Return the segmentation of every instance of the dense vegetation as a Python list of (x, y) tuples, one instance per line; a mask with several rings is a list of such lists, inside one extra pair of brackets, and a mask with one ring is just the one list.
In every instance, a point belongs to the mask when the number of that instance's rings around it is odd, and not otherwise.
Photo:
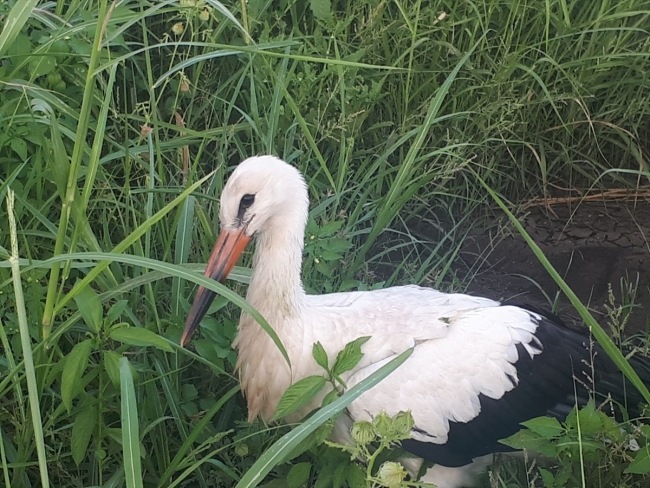
[[(0, 274), (0, 486), (234, 486), (258, 458), (289, 427), (248, 425), (232, 372), (235, 356), (230, 347), (240, 309), (225, 298), (218, 299), (192, 352), (176, 347), (200, 267), (186, 263), (205, 262), (214, 241), (219, 192), (232, 166), (249, 155), (271, 152), (299, 166), (307, 176), (313, 201), (304, 274), (308, 288), (319, 293), (406, 281), (457, 287), (449, 268), (472, 216), (493, 205), (480, 181), (513, 202), (604, 187), (631, 187), (645, 183), (650, 138), (650, 0), (466, 0), (332, 2), (328, 0), (295, 1), (137, 0), (8, 0), (0, 3), (0, 195), (1, 199)], [(341, 451), (321, 446), (277, 466), (268, 480), (276, 486), (336, 486), (359, 479), (360, 469)], [(605, 453), (610, 476), (596, 476), (594, 483), (634, 483), (647, 465), (623, 472), (631, 458), (621, 449)], [(558, 476), (542, 470), (545, 486), (563, 486), (586, 472), (563, 451)], [(572, 432), (571, 422), (542, 431), (546, 443), (556, 444), (558, 432)], [(413, 219), (428, 225), (435, 242), (410, 230)], [(593, 431), (595, 451), (602, 452), (601, 423)], [(234, 279), (246, 283), (246, 267), (237, 270)], [(502, 479), (516, 485), (515, 467)]]

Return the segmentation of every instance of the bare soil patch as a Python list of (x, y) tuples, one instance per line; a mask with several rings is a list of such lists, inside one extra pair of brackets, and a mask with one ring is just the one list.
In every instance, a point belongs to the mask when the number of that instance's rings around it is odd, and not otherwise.
[[(599, 201), (583, 202), (578, 206), (532, 207), (520, 220), (554, 266), (582, 301), (590, 307), (601, 322), (606, 322), (605, 305), (608, 301), (610, 283), (617, 301), (621, 303), (621, 284), (623, 279), (636, 285), (635, 307), (626, 334), (646, 331), (650, 314), (650, 201), (645, 199), (640, 201)], [(466, 292), (501, 300), (512, 299), (548, 308), (557, 296), (560, 316), (577, 319), (577, 315), (564, 295), (558, 292), (558, 287), (539, 262), (518, 232), (503, 219), (497, 216), (486, 224), (472, 230), (462, 249), (461, 255), (462, 267), (456, 271), (466, 276), (475, 274)]]

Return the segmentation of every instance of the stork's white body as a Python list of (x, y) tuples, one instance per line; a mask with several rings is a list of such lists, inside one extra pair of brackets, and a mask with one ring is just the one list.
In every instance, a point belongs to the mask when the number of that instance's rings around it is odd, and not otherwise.
[[(232, 174), (222, 194), (221, 218), (222, 232), (256, 237), (257, 243), (247, 301), (264, 316), (286, 348), (292, 367), (288, 366), (274, 342), (249, 315), (243, 312), (235, 345), (239, 352), (238, 366), (242, 387), (248, 402), (249, 418), (272, 418), (282, 394), (293, 383), (305, 377), (324, 373), (312, 357), (313, 344), (320, 341), (332, 361), (347, 343), (365, 335), (372, 338), (362, 346), (363, 359), (344, 379), (351, 387), (412, 346), (413, 354), (389, 377), (352, 403), (335, 429), (339, 441), (345, 441), (351, 421), (370, 419), (384, 410), (390, 415), (410, 409), (414, 419), (413, 440), (404, 443), (406, 449), (442, 464), (429, 470), (424, 480), (445, 488), (458, 488), (471, 483), (467, 473), (485, 465), (485, 455), (498, 449), (497, 440), (518, 430), (520, 421), (550, 412), (560, 404), (571, 405), (574, 388), (573, 376), (584, 372), (583, 359), (590, 357), (582, 337), (566, 330), (547, 317), (525, 309), (467, 295), (443, 293), (419, 286), (403, 286), (374, 291), (313, 295), (305, 294), (300, 278), (304, 233), (308, 209), (307, 188), (298, 170), (271, 156), (246, 159)], [(319, 405), (319, 397), (290, 418), (295, 421)]]

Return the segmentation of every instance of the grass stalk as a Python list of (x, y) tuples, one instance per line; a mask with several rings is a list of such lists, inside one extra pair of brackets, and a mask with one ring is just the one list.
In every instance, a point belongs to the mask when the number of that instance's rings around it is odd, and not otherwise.
[(7, 196), (7, 207), (11, 245), (11, 255), (10, 259), (13, 279), (15, 305), (18, 318), (19, 328), (29, 400), (31, 415), (32, 427), (36, 444), (41, 484), (42, 488), (49, 488), (49, 479), (47, 463), (38, 390), (36, 378), (36, 370), (32, 353), (32, 343), (27, 319), (26, 310), (22, 286), (19, 259), (18, 239), (16, 222), (14, 214), (14, 204), (15, 198), (13, 190), (9, 190)]
[[(99, 4), (98, 19), (86, 77), (81, 108), (77, 126), (76, 141), (70, 163), (65, 197), (62, 202), (60, 218), (54, 251), (54, 255), (62, 254), (68, 227), (70, 214), (73, 210), (74, 202), (78, 195), (78, 189), (77, 184), (85, 147), (86, 136), (90, 122), (95, 90), (95, 70), (99, 64), (101, 51), (101, 44), (107, 8), (107, 0), (100, 0)], [(60, 265), (56, 265), (51, 270), (42, 322), (42, 333), (44, 341), (49, 337), (51, 330), (59, 281)]]

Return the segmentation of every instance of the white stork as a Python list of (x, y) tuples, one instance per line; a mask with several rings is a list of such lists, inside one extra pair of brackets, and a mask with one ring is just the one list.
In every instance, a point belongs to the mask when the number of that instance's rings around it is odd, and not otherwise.
[[(389, 377), (354, 401), (338, 421), (334, 432), (338, 443), (347, 441), (352, 421), (367, 420), (384, 411), (391, 416), (410, 409), (415, 421), (411, 439), (404, 442), (402, 448), (436, 464), (422, 478), (442, 488), (470, 487), (476, 473), (488, 465), (489, 455), (509, 449), (497, 441), (519, 431), (521, 421), (548, 414), (562, 419), (575, 404), (575, 390), (580, 404), (588, 395), (582, 384), (592, 384), (603, 393), (623, 401), (624, 388), (635, 392), (610, 360), (588, 337), (569, 330), (554, 315), (465, 294), (449, 294), (418, 286), (397, 286), (382, 290), (314, 295), (305, 294), (301, 280), (301, 267), (309, 202), (306, 182), (298, 170), (274, 156), (258, 156), (243, 161), (231, 175), (223, 191), (220, 210), (221, 233), (207, 265), (206, 275), (223, 283), (248, 242), (255, 237), (256, 247), (247, 301), (264, 316), (284, 344), (292, 365), (291, 370), (274, 343), (249, 314), (242, 313), (234, 345), (238, 350), (237, 366), (251, 421), (260, 416), (267, 421), (272, 418), (282, 394), (293, 383), (305, 377), (324, 373), (311, 356), (313, 344), (319, 340), (333, 360), (346, 344), (364, 335), (372, 338), (362, 346), (363, 360), (343, 378), (350, 387), (408, 348), (415, 347), (411, 356)], [(186, 344), (204, 316), (215, 294), (200, 287), (186, 322), (181, 344)], [(292, 422), (319, 406), (319, 397), (291, 418)], [(407, 467), (415, 474), (420, 465), (411, 462)]]

